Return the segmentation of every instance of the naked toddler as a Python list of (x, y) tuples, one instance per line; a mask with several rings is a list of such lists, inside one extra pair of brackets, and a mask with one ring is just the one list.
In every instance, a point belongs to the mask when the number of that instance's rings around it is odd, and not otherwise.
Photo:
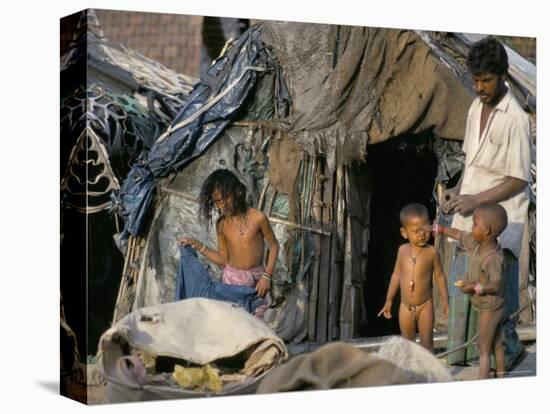
[(420, 344), (433, 353), (433, 342), (434, 308), (432, 296), (432, 275), (438, 284), (443, 306), (443, 315), (447, 318), (448, 310), (448, 295), (446, 279), (443, 272), (438, 252), (433, 246), (428, 244), (430, 236), (428, 211), (424, 205), (413, 203), (405, 206), (400, 212), (401, 234), (408, 242), (399, 247), (395, 266), (388, 289), (385, 304), (378, 314), (390, 320), (392, 303), (399, 288), (401, 296), (401, 301), (399, 309), (399, 323), (401, 335), (407, 339), (414, 341), (417, 329), (420, 337)]

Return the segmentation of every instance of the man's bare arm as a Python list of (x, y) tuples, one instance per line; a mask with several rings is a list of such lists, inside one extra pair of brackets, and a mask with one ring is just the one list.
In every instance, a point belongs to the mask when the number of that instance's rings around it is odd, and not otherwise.
[(513, 177), (507, 176), (503, 182), (493, 187), (479, 193), (470, 195), (456, 195), (449, 200), (448, 205), (450, 212), (455, 213), (459, 213), (463, 215), (470, 215), (476, 208), (485, 203), (493, 202), (496, 203), (507, 199), (521, 192), (528, 184), (526, 181)]

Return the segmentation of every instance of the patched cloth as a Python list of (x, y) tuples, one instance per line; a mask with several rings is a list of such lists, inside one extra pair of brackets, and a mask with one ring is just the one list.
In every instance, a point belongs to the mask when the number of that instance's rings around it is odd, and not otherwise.
[(465, 232), (461, 232), (460, 242), (464, 248), (470, 255), (470, 265), (467, 275), (468, 282), (478, 282), (482, 283), (491, 282), (500, 282), (500, 288), (496, 294), (472, 295), (470, 299), (473, 306), (479, 311), (493, 311), (502, 307), (504, 303), (504, 293), (502, 281), (502, 277), (504, 262), (504, 257), (502, 247), (497, 244), (497, 248), (481, 254), (479, 252), (479, 243), (473, 238), (471, 233)]
[(410, 376), (391, 362), (367, 353), (359, 349), (343, 343), (332, 343), (324, 346), (310, 354), (303, 354), (293, 357), (290, 361), (271, 372), (259, 385), (257, 393), (267, 393), (297, 390), (319, 390), (377, 385), (405, 384), (410, 382)]
[(311, 353), (301, 354), (294, 357), (289, 361), (270, 372), (262, 381), (257, 390), (257, 394), (298, 390), (321, 390), (341, 388), (449, 381), (453, 380), (446, 367), (429, 352), (419, 345), (400, 337), (394, 337), (382, 344), (378, 353), (368, 353), (349, 344), (338, 342), (330, 343), (323, 346)]
[(451, 69), (438, 58), (427, 44), (414, 32), (405, 30), (326, 24), (276, 21), (262, 23), (262, 40), (273, 52), (283, 64), (283, 73), (292, 97), (292, 112), (285, 122), (290, 136), (310, 155), (323, 154), (330, 169), (362, 159), (366, 156), (367, 144), (374, 144), (404, 133), (419, 133), (429, 129), (439, 136), (454, 139), (462, 139), (468, 106), (472, 100), (470, 93)]

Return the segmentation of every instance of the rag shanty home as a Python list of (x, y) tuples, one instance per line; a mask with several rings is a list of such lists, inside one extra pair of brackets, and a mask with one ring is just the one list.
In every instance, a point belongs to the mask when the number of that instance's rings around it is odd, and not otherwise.
[[(76, 79), (88, 52), (88, 83), (79, 86), (68, 81), (62, 85), (62, 134), (66, 151), (61, 157), (63, 234), (62, 256), (89, 255), (89, 285), (109, 294), (108, 302), (89, 296), (87, 309), (73, 288), (87, 283), (83, 274), (62, 290), (64, 304), (91, 317), (117, 321), (133, 309), (174, 301), (178, 252), (175, 240), (182, 235), (191, 235), (213, 246), (216, 238), (197, 222), (198, 195), (203, 179), (216, 168), (231, 169), (247, 186), (251, 204), (267, 214), (281, 246), (272, 289), (276, 305), (265, 316), (269, 325), (286, 343), (309, 344), (373, 337), (397, 332), (397, 322), (378, 319), (375, 314), (381, 308), (401, 238), (397, 216), (404, 203), (419, 202), (428, 206), (432, 219), (449, 220), (436, 204), (442, 190), (458, 181), (462, 158), (460, 151), (467, 110), (475, 95), (464, 62), (469, 45), (478, 38), (474, 35), (303, 23), (260, 21), (226, 46), (199, 81), (176, 73), (132, 50), (106, 40), (92, 10), (84, 12), (79, 34), (62, 60), (63, 79)], [(521, 324), (534, 325), (535, 187), (536, 170), (534, 164), (529, 234), (525, 238), (521, 266)], [(509, 86), (533, 120), (533, 150), (536, 142), (535, 66), (508, 48), (511, 64)], [(78, 178), (79, 154), (93, 150), (95, 161), (80, 171), (96, 171), (88, 185), (102, 187), (85, 193)], [(76, 251), (86, 237), (67, 230), (88, 222), (91, 249), (85, 253)], [(221, 270), (204, 262), (215, 279)], [(62, 272), (72, 272), (71, 262), (62, 262)], [(446, 322), (439, 319), (436, 328), (444, 335)], [(435, 240), (442, 253), (446, 254), (445, 240)]]

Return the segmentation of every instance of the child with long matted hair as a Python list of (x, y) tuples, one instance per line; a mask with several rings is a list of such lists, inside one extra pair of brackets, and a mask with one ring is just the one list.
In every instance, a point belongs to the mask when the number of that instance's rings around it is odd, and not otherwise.
[[(271, 286), (271, 278), (275, 267), (279, 246), (266, 215), (261, 211), (249, 206), (246, 199), (246, 188), (232, 172), (226, 169), (220, 169), (211, 173), (203, 183), (199, 197), (201, 221), (208, 227), (212, 226), (216, 211), (219, 217), (216, 221), (217, 248), (210, 248), (202, 242), (192, 238), (182, 237), (178, 242), (182, 245), (190, 245), (207, 258), (214, 263), (224, 267), (220, 282), (228, 284), (254, 286), (259, 297), (265, 297)], [(257, 307), (255, 312), (256, 316), (262, 316), (268, 304)], [(265, 265), (264, 263), (264, 239), (269, 248)]]

